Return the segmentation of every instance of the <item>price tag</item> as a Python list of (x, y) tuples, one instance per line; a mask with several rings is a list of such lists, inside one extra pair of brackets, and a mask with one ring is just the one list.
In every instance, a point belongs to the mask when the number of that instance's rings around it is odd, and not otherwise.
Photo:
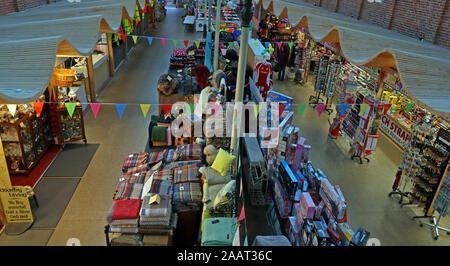
[(159, 204), (160, 202), (160, 196), (157, 194), (156, 194), (152, 196), (149, 201), (149, 204), (153, 204), (154, 203)]
[(167, 79), (170, 83), (172, 80), (173, 79), (169, 76), (167, 76)]

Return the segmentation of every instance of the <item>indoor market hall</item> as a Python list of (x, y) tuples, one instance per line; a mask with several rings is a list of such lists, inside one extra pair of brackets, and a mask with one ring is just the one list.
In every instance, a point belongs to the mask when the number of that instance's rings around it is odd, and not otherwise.
[[(151, 118), (159, 113), (157, 85), (160, 76), (167, 73), (174, 46), (183, 47), (183, 40), (195, 41), (204, 39), (203, 32), (189, 32), (183, 23), (186, 10), (169, 3), (166, 7), (167, 15), (154, 29), (149, 29), (147, 36), (153, 37), (151, 42), (145, 37), (138, 38), (136, 44), (107, 84), (97, 95), (97, 101), (101, 106), (96, 116), (88, 107), (84, 113), (84, 125), (87, 142), (86, 150), (79, 153), (77, 157), (70, 157), (69, 167), (87, 166), (81, 176), (59, 176), (44, 174), (34, 186), (40, 208), (33, 209), (36, 221), (25, 233), (18, 235), (0, 235), (0, 246), (22, 245), (43, 246), (64, 246), (76, 242), (83, 246), (106, 246), (105, 228), (119, 177), (122, 173), (124, 160), (129, 154), (158, 151), (162, 148), (148, 147)], [(314, 92), (314, 76), (310, 75), (304, 84), (298, 84), (291, 79), (277, 80), (278, 72), (273, 72), (273, 90), (293, 98), (292, 106), (307, 105), (301, 117), (294, 111), (292, 124), (299, 128), (299, 133), (311, 147), (309, 160), (326, 175), (331, 184), (338, 185), (346, 201), (348, 223), (354, 232), (361, 227), (370, 232), (370, 238), (376, 239), (381, 246), (402, 245), (408, 246), (423, 245), (450, 245), (450, 238), (443, 232), (438, 241), (434, 240), (432, 231), (425, 227), (420, 227), (418, 220), (411, 217), (423, 214), (423, 209), (413, 205), (401, 206), (398, 195), (389, 196), (399, 167), (402, 161), (402, 152), (387, 138), (380, 139), (369, 161), (352, 160), (352, 151), (342, 137), (336, 139), (330, 138), (330, 127), (337, 112), (318, 114), (317, 106), (308, 104)], [(273, 234), (266, 215), (267, 206), (253, 206), (247, 203), (245, 216), (248, 244), (252, 244), (256, 236)], [(248, 176), (248, 158), (244, 158), (240, 169)], [(144, 118), (140, 104), (150, 104), (148, 113)], [(446, 217), (439, 222), (442, 227), (450, 227), (450, 219)], [(115, 104), (126, 104), (121, 114)], [(180, 40), (176, 44), (171, 40)]]

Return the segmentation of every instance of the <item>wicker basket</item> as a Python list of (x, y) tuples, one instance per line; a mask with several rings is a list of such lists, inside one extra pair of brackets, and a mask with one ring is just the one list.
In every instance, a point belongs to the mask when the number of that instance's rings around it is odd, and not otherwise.
[(59, 87), (71, 87), (75, 79), (77, 73), (75, 70), (69, 69), (59, 68), (55, 68), (53, 73), (55, 82), (55, 85)]

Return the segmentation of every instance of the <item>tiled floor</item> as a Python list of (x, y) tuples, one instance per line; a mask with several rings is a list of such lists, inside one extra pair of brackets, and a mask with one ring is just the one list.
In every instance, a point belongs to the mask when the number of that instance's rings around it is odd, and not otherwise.
[[(151, 114), (156, 114), (157, 105), (151, 106), (148, 116), (144, 118), (141, 113), (139, 103), (157, 104), (156, 86), (158, 77), (167, 71), (173, 44), (169, 40), (164, 47), (159, 39), (154, 39), (150, 47), (145, 39), (139, 43), (114, 77), (109, 85), (98, 98), (103, 104), (96, 119), (90, 112), (85, 118), (86, 132), (89, 142), (100, 145), (76, 190), (59, 223), (48, 241), (47, 245), (66, 245), (68, 238), (78, 238), (82, 245), (105, 245), (104, 227), (106, 214), (112, 202), (112, 196), (124, 157), (129, 153), (144, 151), (147, 140), (147, 129)], [(432, 239), (429, 228), (420, 228), (417, 221), (411, 220), (415, 209), (407, 206), (400, 208), (396, 198), (388, 198), (399, 159), (399, 153), (393, 149), (389, 143), (380, 143), (370, 163), (361, 165), (357, 162), (350, 160), (350, 155), (343, 150), (345, 144), (328, 138), (328, 116), (325, 112), (319, 118), (316, 110), (308, 107), (300, 118), (295, 114), (295, 124), (300, 127), (300, 134), (306, 138), (308, 144), (312, 145), (312, 162), (315, 167), (323, 170), (333, 184), (339, 185), (348, 203), (348, 220), (354, 230), (361, 226), (371, 232), (371, 236), (379, 239), (382, 245), (450, 245), (450, 236), (442, 234), (438, 242)], [(184, 39), (201, 39), (201, 33), (185, 33), (181, 19), (182, 9), (169, 9), (167, 16), (158, 29), (151, 32), (149, 36), (179, 39), (178, 47), (182, 47)], [(289, 81), (280, 82), (275, 81), (276, 90), (294, 97), (294, 103), (306, 103), (312, 93), (311, 84), (301, 87)], [(112, 103), (127, 103), (126, 109), (121, 119)], [(41, 236), (36, 235), (29, 239), (22, 237), (13, 243), (26, 245)], [(48, 231), (34, 232), (42, 234), (42, 238), (48, 239)], [(450, 219), (446, 218), (442, 224), (449, 226)]]

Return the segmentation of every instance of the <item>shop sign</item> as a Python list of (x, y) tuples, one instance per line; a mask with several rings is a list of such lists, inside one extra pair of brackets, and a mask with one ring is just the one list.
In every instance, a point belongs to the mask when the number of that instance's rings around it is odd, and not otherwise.
[(22, 222), (20, 223), (29, 222), (33, 222), (33, 217), (30, 206), (27, 193), (24, 187), (19, 186), (15, 186), (9, 189), (7, 188), (0, 188), (0, 197), (3, 207), (4, 213), (6, 217), (8, 223), (15, 223)]
[(394, 140), (397, 144), (403, 148), (405, 148), (411, 137), (411, 133), (405, 129), (400, 125), (396, 122), (385, 115), (385, 116), (382, 117), (382, 123), (380, 124), (380, 128)]

